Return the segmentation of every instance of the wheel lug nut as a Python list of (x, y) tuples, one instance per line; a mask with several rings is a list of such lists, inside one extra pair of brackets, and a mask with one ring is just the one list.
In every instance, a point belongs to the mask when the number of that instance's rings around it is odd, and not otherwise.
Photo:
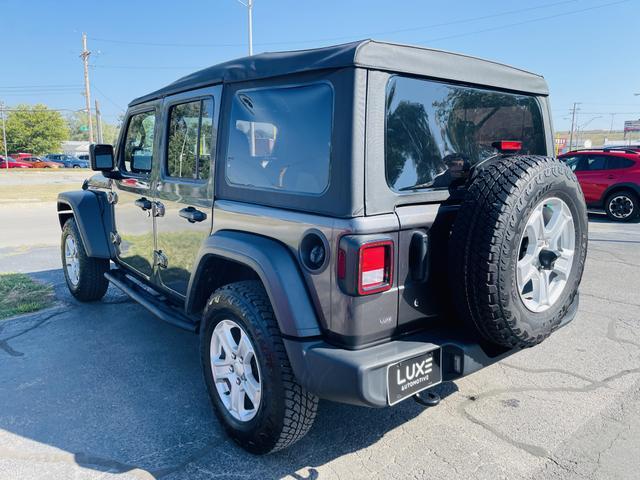
[(236, 380), (237, 385), (240, 385), (241, 381), (240, 377), (239, 379), (238, 377)]
[(230, 372), (234, 372), (234, 367), (232, 366), (229, 367)]
[(234, 361), (236, 359), (236, 355), (237, 354), (233, 353), (232, 352), (231, 357)]

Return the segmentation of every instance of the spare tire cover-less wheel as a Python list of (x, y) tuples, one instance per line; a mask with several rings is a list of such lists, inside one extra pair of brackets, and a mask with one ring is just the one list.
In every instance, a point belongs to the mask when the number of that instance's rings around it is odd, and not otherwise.
[(469, 186), (455, 221), (450, 240), (450, 258), (453, 269), (450, 286), (457, 313), (484, 338), (496, 344), (508, 347), (525, 347), (540, 343), (557, 328), (574, 300), (582, 276), (587, 248), (587, 218), (584, 197), (574, 174), (566, 165), (556, 159), (539, 156), (517, 155), (501, 157), (482, 167)]

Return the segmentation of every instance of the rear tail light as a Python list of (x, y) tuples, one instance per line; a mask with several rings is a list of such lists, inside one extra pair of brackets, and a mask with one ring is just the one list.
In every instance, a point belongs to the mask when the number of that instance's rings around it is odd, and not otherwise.
[(346, 294), (352, 296), (360, 296), (378, 293), (390, 290), (393, 285), (394, 263), (394, 242), (390, 236), (382, 234), (361, 235), (355, 234), (341, 237), (338, 248), (336, 262), (336, 277), (341, 290)]
[(380, 241), (362, 245), (359, 250), (358, 273), (358, 294), (365, 295), (385, 291), (390, 289), (392, 285), (393, 266), (393, 245), (392, 241)]
[(502, 152), (509, 152), (520, 151), (522, 147), (522, 141), (506, 141), (504, 140), (502, 141), (493, 142), (492, 145), (493, 147)]

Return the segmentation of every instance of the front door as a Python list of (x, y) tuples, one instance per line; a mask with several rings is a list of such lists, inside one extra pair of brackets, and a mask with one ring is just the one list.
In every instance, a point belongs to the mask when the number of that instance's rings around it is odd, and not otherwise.
[(215, 152), (217, 118), (216, 111), (220, 88), (215, 87), (185, 94), (177, 95), (166, 100), (163, 107), (163, 116), (167, 123), (162, 148), (162, 158), (159, 178), (157, 182), (156, 199), (159, 210), (156, 217), (156, 258), (160, 281), (166, 288), (185, 297), (196, 258), (203, 241), (211, 233), (213, 202), (213, 163)]
[(118, 152), (118, 161), (119, 169), (124, 178), (114, 181), (114, 189), (117, 194), (117, 201), (114, 207), (116, 227), (120, 240), (118, 258), (119, 262), (147, 278), (151, 278), (153, 271), (153, 251), (154, 247), (153, 220), (151, 216), (153, 195), (151, 175), (151, 167), (154, 161), (155, 151), (156, 110), (153, 105), (132, 111), (127, 121), (125, 135)]

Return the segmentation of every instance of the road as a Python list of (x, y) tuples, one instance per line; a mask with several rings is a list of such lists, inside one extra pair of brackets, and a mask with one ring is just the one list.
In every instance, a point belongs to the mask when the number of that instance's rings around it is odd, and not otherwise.
[(26, 210), (19, 223), (24, 245), (18, 246), (4, 233), (16, 227), (0, 205), (0, 271), (22, 271), (54, 284), (59, 302), (54, 308), (0, 323), (0, 479), (110, 478), (129, 479), (289, 478), (293, 479), (450, 478), (477, 479), (638, 479), (640, 463), (640, 224), (613, 224), (598, 216), (591, 216), (588, 260), (581, 291), (581, 303), (577, 319), (536, 348), (528, 349), (463, 380), (437, 387), (444, 398), (439, 406), (425, 410), (410, 400), (392, 408), (377, 410), (321, 402), (318, 418), (310, 434), (289, 450), (265, 457), (250, 456), (228, 440), (212, 413), (201, 376), (195, 336), (162, 323), (123, 296), (111, 290), (103, 302), (80, 305), (69, 296), (63, 284), (58, 246), (59, 231), (29, 230), (30, 220), (39, 224), (41, 206)]

